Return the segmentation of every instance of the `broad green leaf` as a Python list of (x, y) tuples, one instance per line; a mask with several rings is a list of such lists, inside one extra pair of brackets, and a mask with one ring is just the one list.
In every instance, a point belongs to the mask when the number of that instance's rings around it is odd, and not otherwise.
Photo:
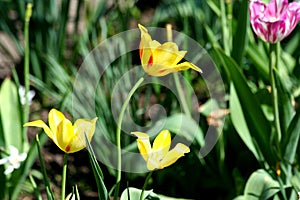
[(245, 199), (250, 200), (255, 200), (268, 199), (276, 194), (280, 191), (280, 187), (277, 181), (276, 181), (264, 170), (260, 169), (260, 170), (255, 171), (250, 177), (247, 182), (245, 187), (244, 194)]
[(238, 18), (238, 22), (236, 30), (237, 30), (235, 34), (233, 42), (233, 46), (232, 55), (235, 61), (239, 64), (241, 63), (242, 58), (244, 55), (245, 48), (248, 34), (247, 33), (249, 25), (249, 20), (248, 9), (249, 11), (248, 5), (248, 1), (241, 1), (238, 6), (239, 10)]
[(283, 138), (285, 136), (289, 125), (293, 117), (294, 113), (294, 109), (292, 103), (291, 95), (287, 88), (287, 87), (285, 84), (285, 82), (277, 72), (278, 71), (274, 71), (274, 74), (276, 85), (278, 97), (278, 105), (280, 122), (282, 134)]
[(269, 122), (264, 115), (259, 103), (250, 89), (244, 76), (237, 65), (234, 60), (226, 55), (222, 49), (216, 48), (217, 54), (233, 84), (236, 90), (236, 93), (241, 105), (245, 119), (251, 135), (253, 136), (265, 159), (270, 163), (274, 163), (274, 156), (270, 148), (271, 144), (270, 142), (271, 130), (271, 126)]
[(22, 125), (20, 109), (21, 109), (19, 102), (19, 97), (18, 90), (16, 86), (9, 78), (5, 79), (1, 86), (0, 95), (0, 105), (1, 119), (1, 123), (3, 128), (4, 136), (6, 146), (7, 148), (10, 144), (14, 146), (20, 150), (22, 150), (23, 146), (22, 135)]
[(296, 190), (299, 191), (300, 191), (300, 172), (299, 171), (295, 171), (295, 173), (293, 177), (292, 175), (291, 182), (291, 183)]
[(99, 199), (100, 200), (108, 200), (108, 195), (107, 190), (104, 183), (103, 178), (103, 174), (99, 165), (97, 161), (94, 153), (90, 143), (87, 138), (86, 134), (85, 133), (86, 144), (89, 156), (89, 157), (93, 172), (96, 182), (98, 191)]
[[(132, 187), (128, 187), (130, 188), (127, 188), (123, 191), (121, 195), (120, 200), (139, 200), (140, 198), (140, 197), (142, 190)], [(147, 196), (152, 193), (152, 190), (145, 190), (143, 195), (143, 199), (146, 199)]]
[(239, 99), (237, 95), (236, 90), (233, 84), (231, 82), (230, 87), (230, 98), (229, 100), (230, 116), (233, 124), (236, 130), (243, 141), (256, 158), (258, 160), (262, 161), (262, 158), (260, 158), (258, 153), (253, 142), (252, 136), (251, 135), (246, 121), (243, 112)]
[(284, 159), (288, 161), (288, 163), (293, 163), (295, 158), (295, 156), (299, 142), (300, 132), (300, 112), (297, 112), (289, 126), (286, 134), (284, 136), (283, 134), (282, 147), (284, 155)]
[(267, 56), (265, 51), (261, 43), (255, 44), (257, 43), (249, 43), (247, 50), (246, 49), (247, 54), (252, 62), (253, 62), (254, 66), (257, 70), (261, 76), (264, 80), (269, 80), (268, 65), (266, 61), (268, 60), (268, 56)]

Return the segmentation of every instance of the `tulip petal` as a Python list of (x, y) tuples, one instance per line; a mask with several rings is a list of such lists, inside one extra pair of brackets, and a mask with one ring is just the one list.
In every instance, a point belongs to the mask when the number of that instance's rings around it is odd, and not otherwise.
[(53, 132), (53, 135), (55, 138), (56, 134), (57, 127), (65, 118), (64, 114), (59, 111), (55, 109), (51, 109), (48, 115), (48, 118), (49, 126), (52, 132)]
[(151, 158), (156, 159), (159, 161), (161, 161), (165, 156), (168, 152), (170, 148), (171, 142), (171, 135), (169, 131), (167, 130), (162, 130), (155, 139), (153, 143), (152, 152)]
[(56, 138), (56, 142), (54, 139), (54, 141), (60, 149), (67, 153), (69, 153), (71, 148), (69, 144), (74, 137), (75, 137), (74, 130), (74, 129), (71, 122), (67, 119), (64, 119), (57, 127)]
[(155, 64), (157, 63), (163, 66), (165, 65), (168, 66), (172, 66), (177, 64), (183, 58), (186, 53), (186, 51), (182, 51), (180, 52), (178, 51), (178, 47), (175, 43), (171, 42), (167, 42), (154, 49), (153, 50), (153, 63)]
[(177, 161), (180, 157), (184, 156), (184, 154), (190, 152), (190, 148), (185, 145), (181, 143), (178, 143), (171, 151), (170, 150), (161, 162), (160, 161), (160, 165), (159, 169), (161, 169), (171, 165)]
[(97, 117), (91, 120), (85, 119), (78, 119), (74, 124), (74, 132), (75, 134), (69, 144), (70, 149), (68, 153), (71, 153), (76, 152), (86, 147), (85, 136), (85, 132), (87, 135), (87, 137), (90, 142), (94, 134), (96, 125), (96, 122), (98, 118)]
[(25, 126), (29, 126), (43, 128), (44, 132), (53, 140), (53, 133), (47, 125), (41, 120), (35, 120), (37, 121), (28, 122), (23, 125)]
[(149, 140), (149, 136), (145, 133), (139, 132), (132, 132), (130, 133), (138, 137), (137, 142), (138, 148), (140, 152), (140, 153), (146, 162), (147, 162), (148, 159), (150, 154), (151, 154), (152, 150), (151, 149), (151, 145)]
[(190, 69), (190, 68), (194, 70), (202, 73), (202, 70), (200, 68), (193, 64), (189, 62), (185, 62), (181, 63), (177, 65), (176, 65), (175, 69), (177, 70), (175, 71), (180, 71)]

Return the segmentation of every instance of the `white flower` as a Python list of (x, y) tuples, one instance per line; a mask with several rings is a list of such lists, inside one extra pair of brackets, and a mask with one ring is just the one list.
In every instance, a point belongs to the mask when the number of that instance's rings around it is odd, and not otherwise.
[[(20, 99), (22, 105), (25, 105), (26, 101), (25, 93), (25, 89), (24, 86), (20, 85), (19, 89), (19, 93)], [(28, 104), (30, 105), (32, 104), (32, 100), (35, 95), (35, 91), (31, 90), (29, 90), (27, 94)]]
[(20, 167), (20, 163), (26, 159), (27, 155), (28, 154), (24, 152), (24, 153), (19, 154), (19, 152), (17, 148), (11, 145), (9, 146), (10, 152), (10, 156), (0, 159), (0, 165), (7, 164), (8, 164), (8, 166), (6, 170), (4, 172), (5, 175), (12, 173), (14, 169), (16, 169)]

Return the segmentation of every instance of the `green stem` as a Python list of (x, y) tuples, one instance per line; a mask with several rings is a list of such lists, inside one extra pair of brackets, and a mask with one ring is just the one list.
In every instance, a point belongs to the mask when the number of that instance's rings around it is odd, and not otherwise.
[(191, 115), (188, 105), (184, 96), (184, 94), (180, 83), (178, 74), (177, 73), (173, 73), (173, 76), (175, 83), (176, 88), (179, 96), (179, 100), (180, 100), (182, 107), (183, 105), (183, 110), (186, 115), (191, 116)]
[(229, 55), (230, 55), (230, 48), (229, 41), (230, 43), (229, 36), (229, 29), (227, 21), (226, 11), (225, 6), (225, 2), (224, 0), (220, 0), (221, 17), (222, 29), (222, 36), (224, 49), (226, 54)]
[[(178, 74), (177, 73), (173, 73), (173, 76), (175, 84), (179, 97), (181, 104), (183, 107), (184, 113), (189, 116), (191, 116), (191, 114), (188, 105), (184, 96), (183, 90), (180, 83)], [(167, 40), (170, 42), (172, 42), (173, 39), (172, 34), (172, 28), (171, 24), (167, 24), (166, 27), (167, 36)]]
[(140, 200), (144, 200), (143, 199), (144, 192), (148, 184), (150, 178), (151, 178), (153, 171), (150, 171), (148, 174), (144, 183), (140, 197)]
[[(25, 102), (23, 116), (23, 121), (24, 123), (28, 121), (29, 112), (29, 108), (28, 95), (30, 82), (29, 77), (29, 59), (30, 54), (29, 39), (29, 24), (32, 12), (32, 3), (28, 3), (27, 5), (25, 17), (24, 36), (24, 46), (25, 50), (24, 57), (24, 77), (25, 97)], [(25, 127), (23, 130), (23, 136), (22, 141), (23, 139), (23, 144), (28, 141), (26, 136), (27, 130)]]
[(131, 90), (130, 91), (123, 105), (122, 105), (118, 120), (116, 133), (117, 151), (117, 162), (118, 160), (117, 167), (117, 177), (116, 181), (117, 185), (120, 181), (121, 179), (121, 130), (122, 122), (125, 112), (127, 105), (128, 105), (131, 98), (134, 93), (144, 80), (144, 79), (142, 76), (135, 84)]
[(66, 179), (67, 163), (68, 157), (68, 153), (65, 153), (64, 156), (63, 165), (62, 180), (61, 196), (61, 200), (64, 200), (65, 199), (65, 195)]
[(278, 104), (278, 97), (276, 85), (274, 75), (274, 71), (277, 70), (279, 58), (279, 43), (275, 44), (270, 44), (270, 51), (269, 60), (270, 58), (269, 65), (269, 75), (271, 87), (271, 91), (273, 107), (274, 116), (275, 132), (276, 135), (275, 136), (276, 145), (278, 145), (281, 137), (281, 133), (280, 122)]

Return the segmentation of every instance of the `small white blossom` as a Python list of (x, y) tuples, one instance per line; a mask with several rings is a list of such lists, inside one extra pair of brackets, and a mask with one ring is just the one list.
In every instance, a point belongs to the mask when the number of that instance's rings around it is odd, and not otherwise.
[(8, 164), (7, 168), (4, 172), (5, 175), (12, 173), (14, 169), (16, 169), (20, 167), (20, 163), (26, 159), (27, 155), (28, 154), (24, 152), (24, 153), (19, 154), (19, 152), (17, 148), (11, 145), (9, 146), (10, 152), (10, 156), (0, 159), (0, 165), (7, 164)]
[[(19, 89), (19, 93), (20, 99), (22, 105), (25, 105), (26, 101), (25, 93), (25, 89), (24, 86), (20, 85)], [(28, 104), (30, 105), (32, 104), (32, 100), (35, 95), (35, 91), (31, 90), (29, 90), (27, 94)]]

